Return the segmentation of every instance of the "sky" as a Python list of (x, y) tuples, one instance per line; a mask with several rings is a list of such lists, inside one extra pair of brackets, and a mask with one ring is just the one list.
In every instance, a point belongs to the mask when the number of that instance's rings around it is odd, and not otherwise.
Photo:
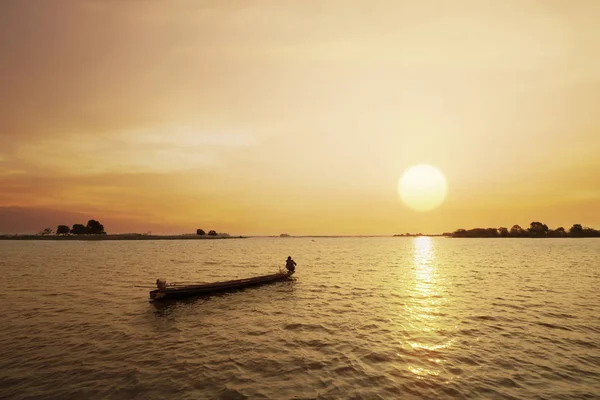
[[(205, 1), (197, 0), (153, 1), (38, 1), (2, 0), (0, 10), (0, 232), (36, 232), (46, 227), (100, 219), (108, 232), (187, 233), (199, 228), (244, 235), (314, 235), (389, 234), (409, 232), (438, 233), (462, 228), (510, 226), (539, 220), (553, 227), (577, 224), (599, 228), (600, 220), (600, 1), (483, 1)], [(416, 212), (402, 203), (396, 187), (403, 170), (422, 162), (437, 167), (447, 178), (447, 197), (441, 206), (428, 212)]]

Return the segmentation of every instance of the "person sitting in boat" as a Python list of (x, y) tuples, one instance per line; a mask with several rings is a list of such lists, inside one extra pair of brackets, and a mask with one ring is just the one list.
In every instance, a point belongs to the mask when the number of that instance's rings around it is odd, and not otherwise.
[(295, 269), (296, 263), (289, 255), (286, 261), (286, 269), (291, 273), (295, 272)]

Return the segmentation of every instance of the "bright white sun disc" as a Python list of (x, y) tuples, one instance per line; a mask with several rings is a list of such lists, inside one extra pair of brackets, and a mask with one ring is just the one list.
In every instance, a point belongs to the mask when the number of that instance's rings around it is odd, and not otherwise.
[(407, 169), (402, 175), (398, 183), (398, 191), (402, 201), (410, 208), (417, 211), (428, 211), (433, 209), (442, 204), (446, 196), (447, 190), (447, 184), (444, 175), (436, 168), (432, 166), (424, 164), (420, 164)]

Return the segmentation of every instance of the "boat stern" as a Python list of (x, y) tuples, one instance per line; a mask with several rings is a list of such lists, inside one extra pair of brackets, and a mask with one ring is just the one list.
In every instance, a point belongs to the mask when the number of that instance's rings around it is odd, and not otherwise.
[(151, 300), (157, 300), (162, 299), (165, 295), (164, 291), (165, 291), (167, 284), (165, 279), (157, 279), (156, 282), (157, 289), (150, 291), (149, 295)]
[(149, 293), (151, 301), (152, 300), (159, 300), (165, 297), (165, 293), (161, 290), (153, 290)]

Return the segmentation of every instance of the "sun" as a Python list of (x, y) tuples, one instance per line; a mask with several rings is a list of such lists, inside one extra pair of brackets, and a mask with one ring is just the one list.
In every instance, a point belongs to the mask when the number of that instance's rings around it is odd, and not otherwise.
[(442, 173), (436, 168), (432, 166), (424, 164), (420, 164), (411, 167), (405, 171), (400, 178), (398, 184), (398, 190), (401, 200), (410, 208), (417, 211), (429, 211), (441, 205), (446, 197), (447, 187), (446, 179)]

